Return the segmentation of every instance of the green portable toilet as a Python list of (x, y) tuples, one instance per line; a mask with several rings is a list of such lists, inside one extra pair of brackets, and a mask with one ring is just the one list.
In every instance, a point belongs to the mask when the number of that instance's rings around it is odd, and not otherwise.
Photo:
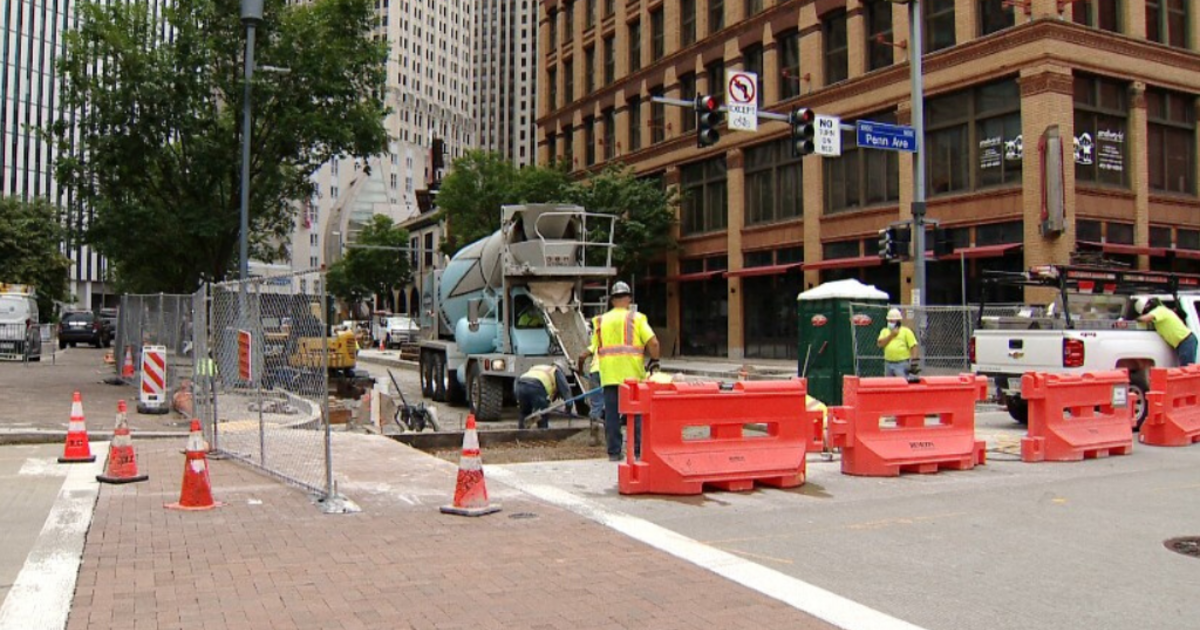
[[(798, 323), (798, 373), (807, 376), (808, 394), (828, 405), (840, 405), (843, 401), (842, 379), (845, 375), (855, 375), (855, 348), (854, 337), (857, 328), (866, 331), (859, 335), (860, 344), (869, 331), (879, 331), (884, 316), (889, 297), (887, 293), (853, 279), (828, 282), (799, 294), (797, 301)], [(872, 304), (877, 308), (859, 309), (852, 313), (851, 304)]]

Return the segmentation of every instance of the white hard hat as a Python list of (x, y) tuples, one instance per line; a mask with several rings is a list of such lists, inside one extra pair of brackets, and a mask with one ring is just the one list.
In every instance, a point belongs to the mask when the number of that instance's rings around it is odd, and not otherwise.
[(1143, 296), (1135, 299), (1134, 304), (1134, 308), (1136, 312), (1143, 315), (1149, 303), (1150, 299), (1151, 298)]
[(902, 315), (899, 309), (893, 308), (888, 311), (886, 316), (886, 320), (891, 321), (898, 321), (903, 319)]
[(610, 295), (612, 297), (625, 296), (629, 296), (632, 292), (628, 284), (622, 281), (618, 281), (613, 286)]

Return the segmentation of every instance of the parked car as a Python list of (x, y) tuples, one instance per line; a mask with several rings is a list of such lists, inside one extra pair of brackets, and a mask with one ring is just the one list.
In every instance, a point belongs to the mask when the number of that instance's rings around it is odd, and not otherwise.
[(33, 362), (41, 359), (41, 337), (38, 325), (39, 319), (39, 312), (33, 288), (26, 285), (17, 285), (0, 283), (0, 358), (9, 359), (18, 359), (27, 358)]
[(69, 345), (73, 347), (78, 343), (87, 343), (97, 347), (109, 347), (111, 339), (102, 320), (93, 313), (89, 312), (68, 312), (63, 315), (59, 327), (59, 348), (65, 348)]
[(398, 347), (405, 343), (415, 343), (419, 336), (420, 328), (417, 322), (413, 318), (404, 316), (392, 316), (387, 318), (387, 331), (388, 347)]
[(107, 331), (109, 340), (115, 339), (118, 326), (119, 316), (119, 309), (115, 308), (101, 308), (98, 313), (103, 325)]

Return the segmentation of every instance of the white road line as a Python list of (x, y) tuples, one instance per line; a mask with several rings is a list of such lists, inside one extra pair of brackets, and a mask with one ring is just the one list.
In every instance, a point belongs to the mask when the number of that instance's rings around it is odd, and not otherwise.
[(27, 458), (20, 469), (17, 475), (24, 476), (67, 476), (69, 472), (69, 467), (57, 463), (56, 458), (51, 457), (49, 458)]
[(104, 442), (91, 442), (91, 449), (97, 456), (97, 461), (89, 464), (61, 464), (69, 468), (62, 487), (37, 539), (0, 610), (0, 630), (23, 630), (34, 628), (45, 630), (58, 630), (65, 627), (73, 596), (86, 535), (92, 518), (99, 485), (95, 478), (103, 469), (107, 456), (108, 445)]
[(845, 630), (924, 630), (918, 626), (883, 613), (816, 586), (687, 537), (648, 521), (606, 508), (596, 503), (555, 487), (525, 481), (512, 471), (491, 466), (487, 474), (496, 480), (613, 529), (641, 542), (703, 568)]

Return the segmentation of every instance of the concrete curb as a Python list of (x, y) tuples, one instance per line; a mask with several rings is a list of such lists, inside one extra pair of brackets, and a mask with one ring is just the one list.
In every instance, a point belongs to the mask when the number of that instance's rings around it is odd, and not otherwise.
[[(63, 430), (10, 430), (0, 431), (0, 445), (43, 444), (61, 443), (65, 442), (67, 432)], [(189, 431), (184, 428), (177, 432), (157, 431), (133, 431), (134, 440), (149, 439), (184, 438), (189, 435)], [(112, 431), (88, 431), (89, 442), (110, 441), (112, 437)]]

